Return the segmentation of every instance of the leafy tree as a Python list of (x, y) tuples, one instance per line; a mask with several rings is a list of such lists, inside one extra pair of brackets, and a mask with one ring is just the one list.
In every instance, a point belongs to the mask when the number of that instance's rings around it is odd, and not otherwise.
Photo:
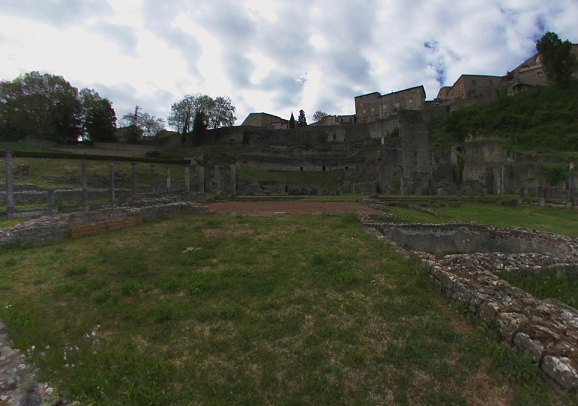
[(196, 145), (200, 145), (204, 139), (205, 131), (207, 127), (205, 113), (202, 111), (197, 111), (194, 118), (192, 134), (193, 142)]
[(103, 98), (94, 90), (85, 88), (80, 91), (80, 96), (83, 108), (83, 117), (84, 137), (92, 141), (97, 141), (108, 142), (116, 140), (115, 132), (116, 128), (116, 115), (111, 103), (107, 98)]
[(300, 110), (299, 115), (297, 122), (298, 125), (301, 126), (307, 126), (307, 123), (305, 114), (304, 110)]
[(228, 127), (233, 126), (234, 122), (236, 121), (236, 117), (234, 116), (235, 108), (232, 104), (230, 97), (217, 97), (214, 101), (214, 107), (210, 119), (212, 128), (224, 127)]
[(314, 122), (318, 122), (322, 120), (322, 118), (328, 115), (328, 114), (320, 110), (319, 110), (314, 113), (313, 118)]
[(546, 32), (536, 44), (536, 49), (540, 54), (549, 80), (556, 83), (560, 83), (570, 79), (578, 67), (578, 63), (575, 56), (571, 53), (572, 45), (568, 40), (563, 42), (559, 39), (558, 35), (552, 32)]
[(197, 112), (203, 112), (205, 123), (208, 128), (216, 128), (233, 125), (236, 119), (234, 115), (235, 109), (231, 102), (231, 99), (227, 97), (218, 97), (214, 99), (207, 95), (195, 94), (191, 95), (187, 95), (180, 101), (171, 105), (171, 113), (168, 117), (168, 124), (179, 132), (185, 134), (190, 132), (193, 120)]
[(38, 136), (60, 142), (67, 142), (76, 141), (83, 132), (82, 124), (83, 116), (82, 104), (79, 97), (78, 90), (62, 77), (48, 74), (43, 75), (35, 71), (20, 76), (12, 81), (0, 82), (0, 140), (19, 140), (29, 135)]

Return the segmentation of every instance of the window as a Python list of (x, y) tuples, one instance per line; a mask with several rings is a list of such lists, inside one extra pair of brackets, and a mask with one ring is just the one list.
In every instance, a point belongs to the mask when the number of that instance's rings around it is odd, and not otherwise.
[(303, 171), (304, 168), (302, 167), (300, 167), (300, 171)]
[(409, 98), (409, 102), (408, 100), (409, 104), (411, 104), (413, 103), (413, 99), (411, 98)]
[(367, 122), (367, 117), (364, 117), (364, 122)]
[(387, 107), (385, 103), (383, 106), (383, 110), (386, 110), (386, 106)]
[(400, 105), (399, 103), (395, 103), (395, 108), (398, 109), (399, 109)]
[(363, 113), (365, 114), (366, 113), (366, 109), (363, 109)]
[(374, 108), (371, 108), (371, 111), (374, 112)]

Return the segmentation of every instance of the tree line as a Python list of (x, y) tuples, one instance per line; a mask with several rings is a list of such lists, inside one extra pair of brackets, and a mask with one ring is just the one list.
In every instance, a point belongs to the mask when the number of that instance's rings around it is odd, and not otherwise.
[[(12, 81), (0, 81), (0, 141), (17, 141), (31, 136), (63, 143), (74, 143), (80, 140), (104, 142), (112, 142), (117, 140), (117, 117), (110, 100), (102, 97), (95, 90), (86, 88), (79, 91), (61, 76), (41, 73), (34, 71), (21, 75)], [(229, 97), (218, 97), (214, 99), (207, 95), (195, 94), (186, 96), (180, 101), (173, 104), (167, 120), (170, 127), (183, 134), (183, 141), (190, 131), (200, 134), (207, 128), (216, 128), (233, 125), (236, 119), (234, 115), (235, 109)], [(153, 137), (165, 130), (167, 124), (163, 118), (153, 116), (136, 106), (135, 111), (123, 115), (118, 124), (123, 128), (128, 142), (137, 142), (144, 137)]]

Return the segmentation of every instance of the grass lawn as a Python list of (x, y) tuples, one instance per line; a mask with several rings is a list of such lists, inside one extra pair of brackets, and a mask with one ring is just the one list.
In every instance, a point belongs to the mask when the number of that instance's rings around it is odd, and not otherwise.
[(577, 404), (576, 399), (555, 394), (536, 374), (527, 356), (515, 354), (498, 342), (494, 331), (461, 311), (461, 306), (449, 303), (414, 263), (364, 232), (355, 215), (285, 215), (250, 217), (238, 215), (183, 214), (131, 228), (37, 247), (13, 247), (0, 249), (0, 319), (6, 324), (17, 347), (24, 351), (34, 346), (31, 357), (45, 373), (40, 378), (49, 380), (83, 404), (164, 405), (274, 404), (285, 405), (385, 404), (458, 405), (528, 405)]
[[(17, 183), (27, 183), (53, 187), (64, 186), (81, 187), (80, 179), (82, 171), (82, 163), (86, 163), (88, 175), (100, 175), (108, 178), (110, 174), (110, 166), (108, 161), (95, 160), (71, 159), (29, 158), (12, 158), (12, 164), (15, 172), (18, 165), (29, 165), (31, 173), (29, 176), (14, 176), (13, 181)], [(184, 180), (184, 166), (178, 165), (155, 164), (155, 177), (156, 181), (166, 179), (166, 166), (170, 167), (172, 180)], [(123, 172), (128, 176), (127, 181), (123, 181), (118, 176), (115, 180), (115, 186), (119, 188), (132, 188), (132, 167), (130, 162), (118, 161), (115, 165), (115, 172)], [(136, 164), (137, 172), (137, 185), (142, 186), (149, 186), (151, 182), (151, 173), (150, 164), (141, 162)], [(40, 177), (41, 176), (54, 176), (77, 177), (79, 183), (60, 183), (56, 184)], [(198, 174), (195, 170), (196, 166), (191, 166), (190, 178), (192, 184), (198, 182)], [(4, 159), (0, 159), (0, 179), (4, 179), (5, 175)], [(91, 184), (89, 179), (89, 188), (97, 187)]]
[(503, 227), (526, 227), (554, 233), (578, 236), (578, 211), (566, 209), (556, 209), (536, 206), (528, 204), (512, 207), (505, 207), (498, 204), (470, 203), (462, 203), (461, 207), (444, 207), (434, 209), (444, 215), (436, 217), (429, 214), (398, 207), (388, 207), (388, 211), (406, 220), (424, 223), (443, 223), (453, 221), (472, 221), (477, 223)]

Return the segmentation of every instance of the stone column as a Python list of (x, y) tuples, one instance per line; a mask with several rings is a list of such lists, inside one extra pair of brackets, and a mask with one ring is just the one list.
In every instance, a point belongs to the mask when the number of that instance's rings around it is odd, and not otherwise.
[(166, 182), (167, 190), (167, 194), (171, 194), (171, 178), (170, 167), (167, 166), (166, 168), (167, 172), (167, 178)]
[(81, 180), (82, 194), (82, 203), (85, 210), (88, 209), (89, 205), (88, 201), (89, 199), (88, 192), (88, 188), (87, 183), (88, 185), (87, 165), (86, 163), (82, 163), (82, 176)]
[(505, 167), (506, 166), (502, 165), (501, 172), (501, 194), (504, 199), (506, 196), (505, 175)]
[(5, 150), (6, 179), (6, 200), (7, 212), (15, 212), (13, 189), (12, 178), (12, 150)]
[(542, 189), (542, 193), (540, 205), (543, 206), (545, 206), (547, 194), (547, 190), (546, 186), (543, 186)]
[(137, 197), (137, 180), (136, 163), (131, 163), (132, 169), (132, 197), (135, 198)]
[(156, 193), (155, 176), (155, 165), (153, 164), (150, 165), (151, 171), (151, 193)]
[(486, 198), (487, 198), (488, 194), (488, 188), (484, 188), (482, 189), (483, 197)]
[(217, 194), (221, 192), (220, 178), (219, 167), (217, 164), (215, 167), (215, 176), (216, 188), (215, 193)]
[(523, 202), (525, 199), (525, 188), (522, 186), (520, 189), (520, 193), (519, 198), (520, 202)]
[(574, 203), (574, 186), (575, 170), (575, 166), (573, 162), (572, 161), (569, 165), (569, 172), (568, 193), (568, 199), (570, 203)]
[(442, 198), (443, 196), (443, 188), (438, 188), (437, 191), (437, 196), (438, 198)]
[(190, 192), (190, 167), (189, 165), (185, 165), (185, 192), (188, 193)]
[(236, 167), (233, 163), (230, 167), (231, 169), (231, 197), (234, 198), (236, 197)]
[(198, 188), (200, 193), (204, 193), (205, 191), (204, 172), (204, 167), (202, 166), (198, 166), (199, 174), (199, 188)]
[(55, 194), (53, 189), (49, 189), (48, 192), (48, 203), (49, 211), (52, 215), (53, 214), (57, 212), (57, 207), (55, 201)]
[(114, 174), (114, 161), (110, 161), (109, 166), (110, 164), (110, 200), (111, 202), (115, 202), (116, 201), (115, 196)]

